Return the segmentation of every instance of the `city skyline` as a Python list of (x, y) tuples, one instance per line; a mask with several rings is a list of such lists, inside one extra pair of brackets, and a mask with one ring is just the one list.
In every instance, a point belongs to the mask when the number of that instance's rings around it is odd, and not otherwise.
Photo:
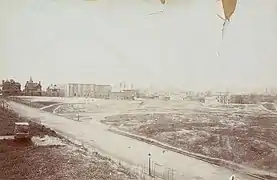
[[(113, 91), (118, 91), (124, 89), (142, 89), (151, 91), (156, 92), (187, 92), (191, 91), (196, 93), (199, 92), (207, 92), (209, 91), (215, 93), (220, 92), (241, 93), (266, 93), (277, 94), (277, 86), (273, 87), (266, 87), (246, 88), (236, 88), (216, 89), (211, 89), (194, 90), (189, 88), (185, 88), (165, 87), (161, 87), (150, 85), (146, 87), (140, 87), (136, 86), (136, 84), (129, 82), (123, 81), (115, 83), (109, 84), (102, 84), (104, 83), (97, 84), (92, 82), (88, 83), (75, 82), (71, 82), (60, 84), (62, 83), (56, 83), (46, 84), (41, 80), (34, 79), (34, 82), (40, 82), (42, 85), (42, 90), (45, 90), (52, 85), (57, 85), (58, 88), (62, 88), (64, 86), (71, 84), (75, 84), (96, 85), (111, 85)], [(11, 78), (1, 79), (4, 80), (15, 80), (15, 81), (20, 83), (22, 87), (23, 88), (27, 81), (31, 78), (33, 79), (32, 76), (29, 76), (29, 79), (25, 80), (23, 83), (19, 82), (16, 78)], [(122, 84), (121, 88), (120, 89), (120, 84)]]

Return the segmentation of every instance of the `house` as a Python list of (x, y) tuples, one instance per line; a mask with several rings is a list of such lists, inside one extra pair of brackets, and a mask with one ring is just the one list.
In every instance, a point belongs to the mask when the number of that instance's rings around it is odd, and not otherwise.
[(11, 80), (5, 80), (7, 81), (3, 80), (2, 83), (2, 95), (5, 96), (12, 96), (21, 95), (21, 84), (19, 82), (15, 82), (12, 78)]
[(46, 96), (56, 97), (60, 97), (60, 90), (57, 86), (55, 83), (55, 85), (51, 84), (51, 85), (47, 87), (46, 92)]
[(42, 94), (42, 86), (40, 81), (37, 83), (33, 82), (32, 77), (30, 77), (30, 80), (26, 82), (24, 91), (24, 95), (29, 96), (41, 96)]

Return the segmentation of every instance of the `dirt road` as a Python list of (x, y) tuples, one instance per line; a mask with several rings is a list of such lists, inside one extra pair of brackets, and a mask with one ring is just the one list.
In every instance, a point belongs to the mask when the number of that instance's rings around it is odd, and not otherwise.
[[(169, 151), (163, 153), (164, 149), (126, 137), (115, 134), (107, 131), (108, 127), (96, 121), (92, 121), (88, 123), (84, 122), (78, 122), (43, 111), (12, 102), (10, 103), (13, 109), (20, 114), (35, 118), (39, 118), (42, 123), (58, 131), (66, 136), (82, 142), (88, 147), (96, 148), (116, 159), (132, 165), (148, 164), (148, 154), (151, 153), (153, 161), (160, 165), (156, 170), (157, 174), (162, 174), (165, 172), (165, 168), (171, 168), (175, 170), (174, 176), (176, 180), (191, 179), (196, 179), (194, 178), (209, 180), (217, 180), (228, 179), (233, 172), (221, 167), (217, 167), (207, 163)], [(241, 179), (247, 180), (252, 178), (241, 177)], [(100, 118), (95, 115), (95, 119)]]

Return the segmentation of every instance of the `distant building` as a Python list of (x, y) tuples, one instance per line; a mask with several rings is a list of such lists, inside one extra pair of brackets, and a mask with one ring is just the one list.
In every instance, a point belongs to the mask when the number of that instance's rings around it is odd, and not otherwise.
[(136, 91), (134, 90), (124, 90), (122, 91), (110, 92), (110, 97), (111, 99), (124, 100), (134, 100), (136, 96)]
[(238, 94), (234, 95), (234, 94), (230, 96), (230, 103), (239, 104), (254, 104), (266, 102), (268, 103), (272, 103), (276, 101), (277, 101), (277, 96), (273, 95), (256, 94), (245, 94), (247, 95)]
[(112, 86), (110, 85), (94, 85), (94, 98), (107, 99), (111, 98), (110, 97), (110, 94), (112, 90)]
[(185, 91), (185, 96), (190, 97), (195, 96), (195, 93), (192, 91), (187, 91), (186, 93)]
[(249, 95), (236, 94), (232, 94), (231, 96), (230, 94), (230, 103), (235, 104), (253, 104), (257, 103), (254, 99), (254, 97), (252, 97)]
[(70, 83), (68, 84), (67, 84), (62, 88), (64, 92), (65, 96), (70, 97), (93, 97), (94, 95), (94, 84), (86, 84), (74, 83)]
[(38, 83), (33, 82), (32, 77), (30, 77), (30, 80), (26, 82), (24, 91), (24, 95), (29, 96), (41, 96), (42, 94), (42, 88), (40, 80)]
[(110, 97), (110, 93), (112, 89), (112, 86), (110, 85), (104, 85), (88, 84), (70, 83), (71, 84), (67, 84), (64, 89), (65, 93), (65, 96), (70, 97), (91, 97), (98, 98), (107, 99)]
[(211, 91), (207, 91), (206, 93), (205, 91), (205, 97), (212, 97), (212, 92)]
[(275, 95), (260, 95), (259, 98), (260, 102), (267, 102), (272, 103), (277, 101), (277, 96)]
[(219, 92), (217, 93), (216, 94), (216, 98), (218, 102), (224, 104), (228, 104), (230, 101), (230, 97), (228, 92)]
[(21, 95), (21, 84), (19, 82), (15, 82), (12, 78), (11, 80), (5, 80), (7, 81), (3, 80), (2, 83), (2, 95), (5, 96), (12, 96)]
[(46, 92), (46, 96), (56, 97), (60, 97), (60, 90), (56, 84), (55, 85), (51, 84), (51, 85), (47, 87)]

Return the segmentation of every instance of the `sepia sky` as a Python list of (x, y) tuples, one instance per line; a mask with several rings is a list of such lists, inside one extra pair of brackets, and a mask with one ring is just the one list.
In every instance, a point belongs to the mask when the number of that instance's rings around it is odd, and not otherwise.
[(222, 21), (215, 15), (220, 11), (215, 0), (206, 1), (200, 0), (171, 0), (164, 12), (150, 16), (148, 14), (159, 10), (164, 7), (154, 0), (100, 0), (96, 1), (68, 0), (0, 0), (0, 79), (13, 78), (23, 83), (32, 76), (34, 80), (41, 80), (45, 86), (52, 83), (66, 83), (71, 82), (112, 84), (124, 81), (143, 88), (152, 84), (159, 87), (173, 87), (192, 90), (250, 88), (277, 86), (277, 1), (271, 0), (241, 0), (233, 17), (225, 32), (223, 42), (221, 38)]

